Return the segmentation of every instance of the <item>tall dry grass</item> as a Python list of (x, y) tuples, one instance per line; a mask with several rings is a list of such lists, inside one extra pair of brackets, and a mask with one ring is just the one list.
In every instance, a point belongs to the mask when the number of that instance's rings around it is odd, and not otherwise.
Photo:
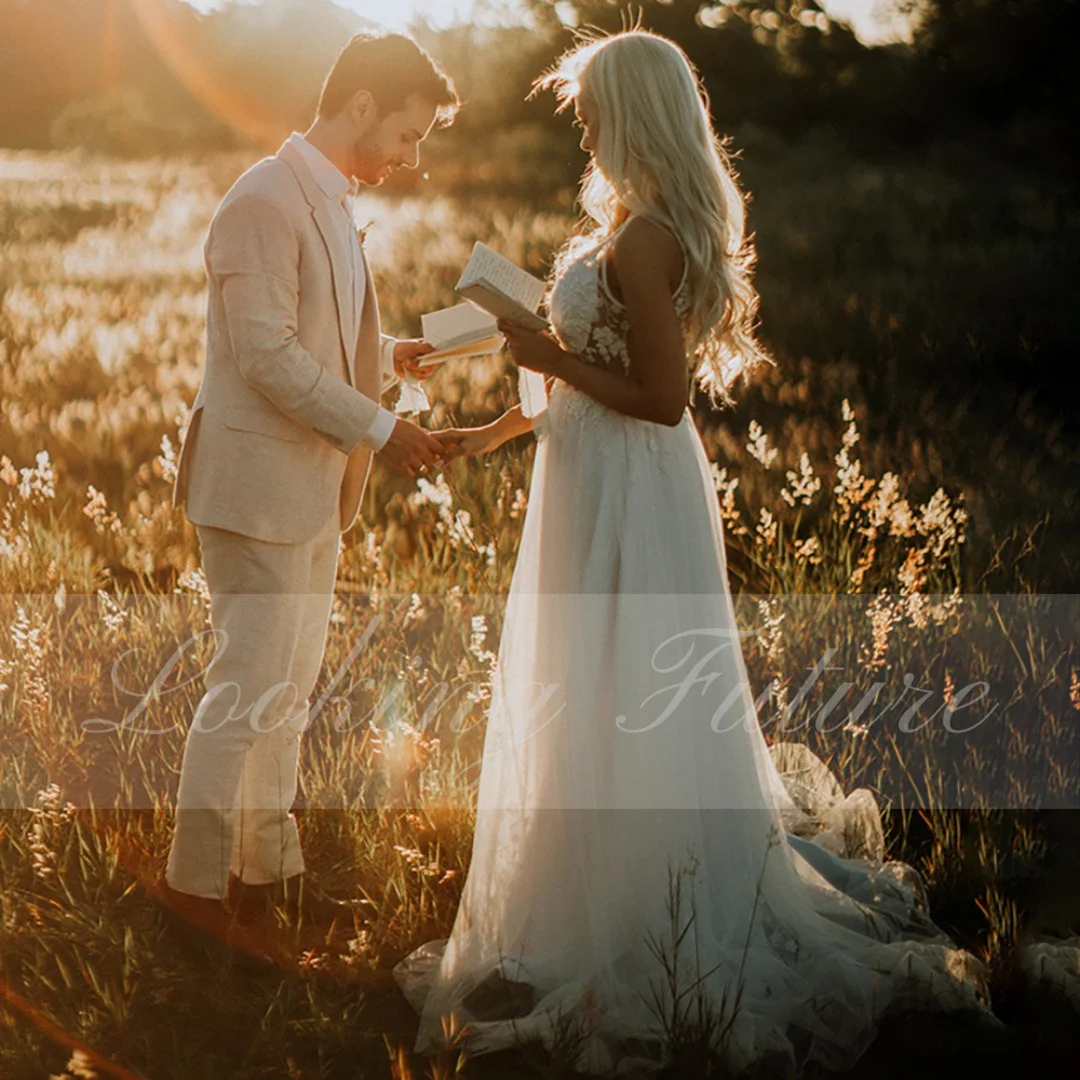
[[(490, 674), (527, 497), (532, 451), (526, 439), (417, 483), (375, 467), (362, 525), (346, 535), (319, 696), (330, 697), (303, 744), (301, 825), (310, 868), (331, 891), (372, 898), (379, 917), (341, 950), (306, 941), (295, 969), (270, 974), (199, 965), (171, 935), (140, 884), (162, 871), (183, 739), (211, 653), (207, 597), (194, 530), (168, 500), (202, 357), (205, 292), (200, 247), (217, 198), (242, 162), (112, 164), (56, 155), (0, 154), (0, 373), (4, 421), (0, 436), (0, 806), (0, 1073), (9, 1076), (139, 1073), (159, 1077), (422, 1075), (408, 1053), (414, 1017), (385, 983), (385, 970), (414, 945), (449, 931), (469, 862), (475, 782)], [(889, 852), (921, 870), (941, 924), (990, 964), (995, 992), (1016, 1023), (1005, 1054), (1063, 1043), (1053, 1012), (1033, 1011), (1032, 985), (1018, 975), (1018, 950), (1034, 933), (1076, 930), (1075, 825), (1060, 809), (1076, 803), (1080, 678), (1070, 597), (1040, 596), (1032, 575), (1044, 523), (1038, 498), (1010, 533), (983, 538), (983, 561), (972, 565), (971, 495), (979, 476), (948, 483), (925, 443), (894, 445), (883, 421), (856, 394), (849, 362), (821, 352), (771, 372), (732, 413), (699, 416), (722, 512), (739, 623), (758, 630), (743, 646), (768, 737), (805, 740), (848, 788), (869, 787), (884, 800)], [(568, 208), (535, 213), (508, 200), (360, 199), (387, 329), (416, 334), (419, 313), (445, 303), (474, 238), (541, 273), (572, 222)], [(911, 671), (941, 709), (970, 684), (986, 679), (1001, 699), (997, 719), (977, 737), (955, 740), (939, 723), (914, 732), (858, 714), (843, 725), (814, 718), (821, 700), (798, 700), (799, 686), (826, 646), (837, 648), (833, 663), (856, 675), (835, 720), (879, 678), (895, 686)], [(437, 375), (429, 426), (486, 420), (513, 400), (513, 375), (502, 359)], [(669, 1044), (694, 1061), (680, 1075), (705, 1075), (710, 1019), (672, 1013)], [(485, 1063), (451, 1052), (433, 1066), (436, 1075), (484, 1075)], [(575, 1034), (567, 1042), (546, 1065), (550, 1075), (570, 1075)], [(378, 646), (353, 654), (359, 631), (378, 617)], [(896, 1035), (911, 1054), (924, 1024)]]

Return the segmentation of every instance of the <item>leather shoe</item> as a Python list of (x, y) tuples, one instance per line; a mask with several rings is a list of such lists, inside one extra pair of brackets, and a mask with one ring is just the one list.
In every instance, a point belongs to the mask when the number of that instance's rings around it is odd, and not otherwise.
[(308, 880), (306, 874), (299, 874), (279, 882), (263, 885), (254, 885), (237, 881), (234, 887), (233, 908), (240, 923), (248, 925), (270, 918), (277, 912), (283, 913), (285, 921), (292, 927), (306, 926), (327, 930), (336, 928), (343, 932), (352, 930), (359, 924), (367, 925), (374, 918), (374, 905), (368, 900), (345, 901), (330, 896)]
[(152, 899), (160, 905), (173, 928), (190, 947), (219, 961), (230, 961), (237, 958), (257, 961), (261, 964), (275, 963), (273, 950), (263, 938), (239, 923), (223, 901), (189, 894), (173, 888), (163, 881), (147, 888)]

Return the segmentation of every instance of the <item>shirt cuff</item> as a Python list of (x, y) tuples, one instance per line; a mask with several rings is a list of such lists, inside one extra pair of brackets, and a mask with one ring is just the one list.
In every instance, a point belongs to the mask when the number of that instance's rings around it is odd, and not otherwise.
[(361, 444), (377, 453), (386, 445), (397, 421), (395, 414), (389, 410), (380, 406), (378, 413), (365, 436), (360, 440)]

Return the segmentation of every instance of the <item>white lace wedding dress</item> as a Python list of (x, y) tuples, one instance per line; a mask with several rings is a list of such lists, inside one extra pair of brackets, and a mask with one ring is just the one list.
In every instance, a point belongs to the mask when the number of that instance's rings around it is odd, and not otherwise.
[[(735, 1069), (778, 1055), (792, 1069), (810, 1060), (845, 1068), (868, 1047), (888, 1008), (974, 1009), (992, 1023), (979, 964), (930, 922), (919, 876), (903, 864), (884, 864), (878, 808), (866, 790), (845, 798), (827, 769), (803, 747), (788, 743), (768, 747), (760, 729), (735, 626), (718, 505), (708, 462), (689, 411), (672, 427), (622, 416), (562, 382), (555, 382), (546, 411), (536, 418), (537, 448), (522, 539), (506, 607), (484, 746), (471, 865), (450, 937), (421, 945), (396, 966), (394, 976), (421, 1019), (414, 1049), (427, 1054), (442, 1046), (451, 1014), (471, 1055), (500, 1050), (534, 1038), (549, 1046), (567, 1018), (585, 1034), (577, 1067), (595, 1075), (651, 1071), (665, 1060), (662, 1017), (672, 1015), (672, 994), (661, 956), (674, 965), (680, 1013), (695, 1016), (693, 983), (724, 1013), (722, 1051)], [(600, 244), (579, 252), (557, 279), (550, 302), (553, 326), (567, 347), (590, 362), (627, 364), (625, 312), (606, 285)]]

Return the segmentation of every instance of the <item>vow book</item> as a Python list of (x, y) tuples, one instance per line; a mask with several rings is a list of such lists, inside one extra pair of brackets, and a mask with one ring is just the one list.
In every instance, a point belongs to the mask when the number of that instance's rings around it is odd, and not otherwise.
[(493, 316), (517, 323), (529, 329), (543, 331), (550, 329), (549, 323), (536, 313), (546, 291), (544, 282), (525, 271), (481, 242), (476, 242), (468, 262), (456, 286), (457, 292)]
[[(537, 313), (546, 291), (544, 282), (522, 269), (481, 242), (475, 242), (469, 260), (454, 290), (468, 302), (421, 316), (423, 337), (436, 348), (419, 360), (424, 365), (437, 364), (449, 359), (491, 355), (502, 349), (504, 339), (497, 329), (496, 318), (503, 318), (533, 330), (548, 331), (551, 325)], [(520, 367), (518, 381), (524, 416), (534, 416), (547, 406), (543, 375)]]
[(454, 306), (421, 315), (422, 337), (435, 347), (435, 351), (421, 356), (419, 363), (425, 366), (440, 363), (447, 359), (490, 355), (498, 352), (502, 347), (504, 340), (497, 328), (495, 318), (472, 303), (466, 302)]

